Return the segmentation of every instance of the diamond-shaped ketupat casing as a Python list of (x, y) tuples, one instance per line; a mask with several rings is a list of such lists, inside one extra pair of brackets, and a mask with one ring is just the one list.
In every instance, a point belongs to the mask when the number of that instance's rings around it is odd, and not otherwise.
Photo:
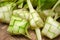
[(13, 13), (13, 15), (16, 15), (24, 19), (29, 20), (29, 12), (25, 9), (17, 9), (19, 10), (14, 10)]
[(27, 29), (29, 24), (27, 20), (26, 22), (26, 20), (14, 15), (11, 17), (11, 19), (10, 24), (7, 30), (11, 35), (20, 35), (20, 34), (24, 35), (28, 34)]
[(12, 14), (12, 11), (14, 7), (16, 4), (12, 2), (13, 3), (9, 3), (1, 7), (0, 8), (0, 22), (10, 23), (8, 22), (10, 22), (10, 18)]
[(51, 39), (55, 38), (56, 37), (60, 34), (60, 24), (51, 17), (48, 17), (45, 23), (45, 25), (42, 31), (42, 34), (46, 36)]

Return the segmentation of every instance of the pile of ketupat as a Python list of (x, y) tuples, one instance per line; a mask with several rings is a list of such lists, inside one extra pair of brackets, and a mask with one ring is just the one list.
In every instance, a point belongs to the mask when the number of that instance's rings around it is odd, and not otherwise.
[[(28, 29), (35, 30), (37, 38), (37, 40), (42, 40), (42, 35), (43, 35), (51, 39), (53, 39), (59, 35), (60, 35), (60, 24), (57, 20), (59, 17), (60, 19), (60, 12), (56, 10), (58, 6), (58, 8), (60, 8), (59, 4), (60, 6), (60, 0), (1, 0), (0, 3), (0, 22), (7, 23), (9, 24), (9, 26), (7, 30), (8, 33), (9, 31), (9, 34), (14, 35), (23, 35), (29, 38), (30, 40), (31, 38), (31, 37), (28, 32)], [(43, 30), (40, 30), (41, 29)]]

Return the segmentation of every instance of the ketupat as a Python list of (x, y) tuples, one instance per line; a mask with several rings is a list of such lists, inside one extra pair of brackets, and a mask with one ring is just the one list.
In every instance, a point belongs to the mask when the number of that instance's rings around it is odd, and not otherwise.
[[(39, 23), (40, 25), (38, 26), (43, 27), (43, 24), (44, 24), (43, 20), (40, 18), (39, 14), (34, 10), (34, 8), (32, 7), (31, 3), (27, 0), (27, 3), (29, 7), (29, 10), (30, 10), (29, 16), (30, 15), (30, 18), (28, 19), (31, 21), (34, 19), (36, 22), (41, 22)], [(34, 28), (36, 27), (36, 26)], [(29, 2), (29, 3), (28, 3)], [(31, 19), (31, 20), (30, 20)], [(37, 21), (38, 20), (38, 21)], [(39, 20), (40, 20), (40, 21)], [(41, 23), (41, 24), (40, 23)], [(37, 24), (38, 25), (38, 24)]]
[(29, 12), (25, 9), (18, 9), (13, 11), (13, 15), (15, 15), (27, 20), (29, 20)]
[(53, 17), (55, 14), (56, 13), (51, 10), (44, 10), (43, 12), (45, 16), (46, 14), (46, 17), (51, 16)]
[(40, 30), (39, 28), (43, 27), (44, 24), (42, 19), (41, 19), (39, 15), (34, 9), (32, 6), (31, 2), (29, 1), (31, 0), (27, 0), (27, 3), (30, 11), (30, 15), (29, 22), (30, 20), (31, 29), (34, 29), (36, 31), (37, 39), (38, 40), (42, 40)]
[(10, 23), (8, 22), (10, 22), (10, 18), (12, 14), (12, 11), (16, 4), (11, 2), (12, 3), (4, 4), (6, 5), (1, 4), (0, 11), (0, 22)]
[[(60, 23), (59, 23), (56, 21), (57, 17), (58, 12), (57, 14), (56, 12), (54, 19), (53, 19), (51, 15), (53, 14), (51, 13), (50, 17), (47, 17), (45, 24), (45, 25), (42, 31), (43, 35), (44, 35), (50, 38), (51, 39), (55, 38), (56, 37), (60, 34)], [(54, 6), (50, 12), (53, 12), (54, 10), (60, 2), (60, 0), (58, 0), (56, 4)], [(49, 12), (48, 11), (48, 13), (49, 13)]]
[(45, 23), (47, 17), (50, 16), (54, 17), (56, 13), (52, 11), (51, 12), (51, 8), (50, 10), (46, 10), (42, 11), (41, 10), (38, 12), (41, 17)]
[(60, 23), (59, 23), (51, 17), (47, 17), (44, 28), (43, 27), (42, 34), (44, 35), (51, 39), (55, 38), (56, 37), (60, 34)]
[(44, 21), (45, 23), (46, 18), (49, 16), (54, 17), (56, 13), (50, 9), (49, 10), (45, 10), (38, 12), (41, 17)]
[(29, 24), (27, 20), (26, 22), (26, 20), (21, 18), (18, 16), (12, 15), (11, 20), (9, 26), (7, 30), (11, 35), (22, 35), (20, 34), (27, 36), (29, 39), (30, 37), (27, 30), (28, 30)]

